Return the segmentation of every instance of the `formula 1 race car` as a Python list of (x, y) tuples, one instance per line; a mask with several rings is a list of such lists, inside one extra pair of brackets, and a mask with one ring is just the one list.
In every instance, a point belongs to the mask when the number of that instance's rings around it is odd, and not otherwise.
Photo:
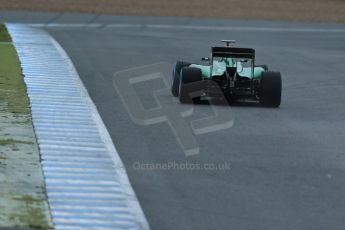
[(267, 65), (255, 65), (255, 50), (251, 48), (238, 48), (230, 47), (230, 43), (234, 43), (234, 40), (221, 40), (226, 43), (226, 47), (212, 47), (212, 56), (209, 58), (202, 58), (203, 61), (209, 61), (207, 65), (194, 64), (180, 61), (176, 62), (173, 68), (173, 78), (171, 90), (174, 97), (179, 97), (180, 103), (191, 103), (196, 102), (205, 98), (210, 98), (220, 96), (227, 99), (227, 101), (232, 102), (242, 99), (259, 101), (260, 104), (267, 107), (279, 107), (281, 100), (282, 81), (280, 72), (273, 71), (269, 71)]

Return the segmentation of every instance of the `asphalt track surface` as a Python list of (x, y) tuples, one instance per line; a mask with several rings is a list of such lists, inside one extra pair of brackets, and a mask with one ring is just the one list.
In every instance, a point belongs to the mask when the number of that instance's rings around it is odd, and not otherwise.
[[(342, 229), (345, 224), (345, 83), (344, 67), (345, 59), (345, 25), (323, 24), (210, 20), (139, 17), (122, 17), (66, 14), (19, 14), (7, 12), (0, 14), (2, 20), (29, 23), (72, 23), (77, 24), (98, 23), (102, 25), (93, 27), (80, 26), (49, 27), (45, 28), (64, 48), (70, 56), (99, 111), (127, 168), (128, 175), (152, 229), (302, 229)], [(171, 63), (180, 59), (199, 62), (199, 58), (209, 54), (209, 48), (222, 39), (236, 39), (239, 46), (256, 48), (257, 64), (267, 63), (271, 69), (280, 70), (283, 76), (283, 91), (281, 107), (277, 109), (263, 108), (255, 106), (236, 106), (231, 108), (235, 116), (234, 125), (230, 129), (194, 136), (200, 148), (200, 154), (186, 158), (167, 123), (144, 126), (138, 125), (131, 120), (112, 84), (114, 73), (131, 68), (161, 62)], [(170, 161), (196, 163), (229, 163), (231, 170), (140, 170), (132, 168), (134, 163), (165, 163)], [(222, 26), (253, 29), (221, 30), (211, 30), (215, 26)], [(106, 27), (110, 24), (141, 24), (138, 26)], [(143, 84), (144, 91), (152, 92), (152, 84)], [(208, 106), (198, 106), (197, 112), (203, 113), (208, 110)], [(158, 28), (147, 26), (153, 24), (171, 25)], [(183, 29), (183, 25), (192, 25), (193, 28)], [(150, 95), (144, 95), (145, 100), (150, 100)], [(260, 31), (254, 28), (267, 28)]]

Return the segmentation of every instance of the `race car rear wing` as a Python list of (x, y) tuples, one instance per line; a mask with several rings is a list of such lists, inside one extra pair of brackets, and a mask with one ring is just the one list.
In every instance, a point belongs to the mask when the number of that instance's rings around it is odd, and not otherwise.
[(212, 55), (218, 57), (223, 57), (238, 58), (242, 58), (255, 59), (255, 50), (251, 48), (241, 48), (223, 47), (212, 47)]

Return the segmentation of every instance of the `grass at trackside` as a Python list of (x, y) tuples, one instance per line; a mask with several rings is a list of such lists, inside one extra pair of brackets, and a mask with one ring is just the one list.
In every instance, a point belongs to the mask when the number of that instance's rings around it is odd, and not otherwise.
[(16, 51), (14, 47), (11, 43), (11, 39), (4, 25), (0, 23), (0, 93), (0, 102), (6, 103), (5, 107), (7, 111), (12, 113), (29, 114), (28, 100), (26, 94), (26, 89), (23, 78), (18, 57)]
[(25, 114), (29, 114), (28, 100), (26, 94), (26, 89), (21, 72), (18, 58), (14, 46), (11, 44), (0, 44), (0, 102), (6, 103), (5, 109), (9, 112), (14, 113)]
[(11, 38), (5, 26), (0, 23), (0, 229), (14, 227), (18, 227), (49, 230), (47, 229), (53, 229), (49, 212), (49, 208), (44, 191), (44, 181), (40, 162), (40, 158), (31, 119), (31, 113), (26, 88), (19, 61), (15, 48), (11, 42)]
[(33, 144), (33, 142), (27, 141), (18, 140), (10, 139), (0, 139), (0, 146), (3, 145), (10, 145), (18, 143), (25, 144)]
[(0, 42), (11, 42), (11, 38), (9, 34), (8, 33), (7, 29), (4, 24), (0, 23)]

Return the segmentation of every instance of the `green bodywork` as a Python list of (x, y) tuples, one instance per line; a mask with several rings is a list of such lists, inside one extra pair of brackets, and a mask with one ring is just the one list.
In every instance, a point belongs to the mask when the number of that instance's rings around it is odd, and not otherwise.
[(205, 79), (209, 79), (213, 76), (220, 76), (224, 74), (226, 70), (226, 67), (237, 67), (237, 72), (240, 76), (245, 77), (256, 79), (260, 79), (262, 74), (263, 71), (264, 73), (264, 68), (260, 67), (254, 67), (254, 73), (252, 77), (252, 67), (242, 67), (240, 62), (235, 63), (231, 58), (227, 58), (227, 60), (223, 61), (213, 61), (212, 75), (211, 72), (211, 66), (209, 65), (205, 65), (191, 64), (190, 67), (194, 67), (200, 69), (202, 73), (202, 77)]

